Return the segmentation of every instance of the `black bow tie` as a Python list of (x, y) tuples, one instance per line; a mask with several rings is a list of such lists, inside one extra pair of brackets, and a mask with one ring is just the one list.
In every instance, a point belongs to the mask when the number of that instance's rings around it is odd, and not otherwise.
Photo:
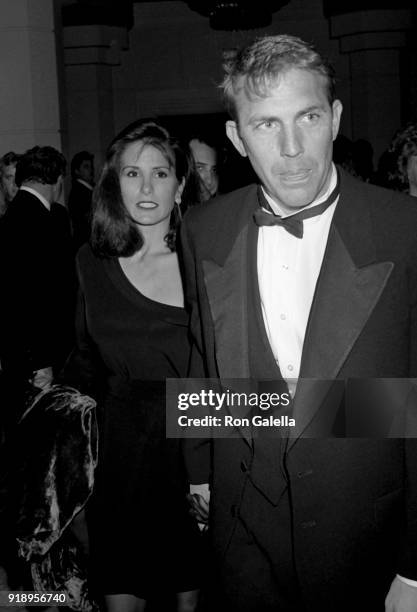
[(298, 238), (303, 238), (303, 220), (320, 215), (333, 203), (339, 195), (339, 174), (336, 186), (327, 199), (323, 202), (310, 208), (306, 208), (291, 216), (287, 217), (282, 217), (273, 213), (261, 187), (258, 187), (258, 196), (259, 206), (255, 211), (253, 215), (255, 222), (258, 226), (265, 226), (282, 225), (289, 233)]

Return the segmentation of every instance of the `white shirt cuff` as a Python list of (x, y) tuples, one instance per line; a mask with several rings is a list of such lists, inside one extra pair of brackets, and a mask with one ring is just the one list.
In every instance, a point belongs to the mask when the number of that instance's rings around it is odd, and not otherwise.
[(205, 484), (200, 484), (196, 485), (190, 484), (190, 494), (197, 494), (201, 495), (206, 502), (209, 503), (210, 499), (210, 495), (209, 484), (207, 483), (203, 483)]

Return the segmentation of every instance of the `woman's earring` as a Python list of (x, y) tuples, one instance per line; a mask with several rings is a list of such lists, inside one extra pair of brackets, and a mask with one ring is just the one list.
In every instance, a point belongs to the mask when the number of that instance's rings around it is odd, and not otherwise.
[(175, 197), (175, 203), (177, 207), (177, 212), (180, 220), (182, 220), (182, 214), (180, 204), (181, 206), (181, 195), (179, 194), (178, 193)]

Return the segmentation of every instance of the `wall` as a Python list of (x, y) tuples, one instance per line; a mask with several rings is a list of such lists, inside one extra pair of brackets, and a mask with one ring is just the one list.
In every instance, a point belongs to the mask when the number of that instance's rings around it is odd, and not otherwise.
[(222, 72), (221, 67), (223, 50), (241, 45), (258, 35), (268, 34), (291, 33), (313, 41), (335, 60), (342, 72), (346, 72), (347, 62), (339, 54), (337, 41), (329, 41), (328, 21), (323, 17), (321, 0), (292, 0), (289, 4), (273, 15), (273, 24), (267, 28), (243, 32), (223, 32), (211, 30), (207, 19), (192, 11), (182, 2), (139, 3), (135, 5), (135, 25), (129, 36), (129, 49), (123, 55), (121, 65), (113, 68), (115, 123), (118, 128), (135, 118), (157, 114), (168, 115), (222, 112), (222, 104), (216, 85), (221, 80)]
[(204, 115), (223, 112), (217, 85), (221, 79), (222, 51), (243, 44), (257, 35), (266, 34), (290, 33), (313, 42), (334, 63), (338, 76), (338, 94), (344, 105), (341, 130), (347, 137), (368, 139), (374, 146), (376, 157), (386, 148), (393, 133), (405, 120), (408, 107), (400, 93), (406, 91), (403, 85), (415, 71), (415, 62), (403, 62), (407, 56), (407, 42), (414, 39), (407, 34), (412, 26), (409, 11), (372, 11), (325, 18), (321, 0), (293, 0), (274, 15), (272, 25), (264, 29), (245, 32), (223, 32), (211, 30), (207, 19), (190, 10), (183, 1), (135, 3), (134, 27), (128, 34), (120, 29), (97, 26), (93, 39), (91, 27), (65, 28), (66, 74), (69, 127), (69, 147), (71, 155), (83, 148), (91, 149), (101, 161), (106, 143), (124, 126), (138, 118), (159, 115), (167, 116)]
[(61, 120), (60, 115), (58, 73), (55, 39), (55, 16), (53, 0), (0, 0), (0, 156), (11, 150), (21, 152), (35, 145), (51, 145), (61, 149)]

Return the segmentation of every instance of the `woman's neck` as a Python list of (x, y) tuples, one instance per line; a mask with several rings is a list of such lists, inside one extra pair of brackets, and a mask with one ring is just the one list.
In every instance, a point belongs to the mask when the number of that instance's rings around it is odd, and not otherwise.
[(144, 243), (141, 249), (134, 254), (130, 259), (140, 260), (147, 257), (164, 253), (169, 253), (170, 250), (165, 239), (169, 230), (169, 223), (161, 223), (151, 226), (140, 226), (139, 230), (142, 234)]

